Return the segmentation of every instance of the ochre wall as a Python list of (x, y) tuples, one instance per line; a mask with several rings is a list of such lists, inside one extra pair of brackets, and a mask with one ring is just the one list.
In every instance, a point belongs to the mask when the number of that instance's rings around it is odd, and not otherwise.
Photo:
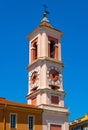
[(3, 109), (0, 109), (0, 130), (3, 130), (4, 128), (4, 124), (3, 121), (4, 123), (3, 116)]
[[(40, 112), (35, 109), (32, 110), (32, 107), (29, 111), (27, 107), (27, 109), (23, 109), (19, 108), (21, 109), (15, 108), (16, 109), (12, 108), (8, 109), (10, 108), (7, 108), (7, 110), (6, 108), (4, 112), (2, 108), (2, 111), (0, 108), (0, 130), (16, 130), (16, 129), (11, 129), (10, 126), (10, 114), (12, 113), (17, 114), (17, 129), (18, 130), (28, 130), (28, 116), (33, 116), (34, 118), (34, 130), (42, 130), (42, 114), (41, 110)], [(5, 115), (5, 119), (6, 119), (4, 123), (4, 118), (3, 113)]]

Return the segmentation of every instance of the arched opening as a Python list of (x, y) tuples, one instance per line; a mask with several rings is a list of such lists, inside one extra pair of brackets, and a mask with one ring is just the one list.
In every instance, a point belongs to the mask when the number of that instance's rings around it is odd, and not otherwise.
[(59, 60), (58, 59), (58, 53), (59, 55), (58, 48), (58, 39), (54, 38), (55, 37), (48, 36), (48, 56), (51, 58)]
[(55, 58), (55, 47), (54, 46), (55, 44), (52, 40), (50, 43), (50, 56), (51, 58)]
[(33, 60), (36, 60), (37, 58), (37, 44), (35, 42), (33, 46), (34, 48), (34, 53), (33, 56), (34, 54), (33, 58), (34, 56)]
[(37, 59), (38, 55), (37, 56), (38, 48), (37, 46), (38, 38), (37, 38), (31, 42), (31, 62), (32, 62)]

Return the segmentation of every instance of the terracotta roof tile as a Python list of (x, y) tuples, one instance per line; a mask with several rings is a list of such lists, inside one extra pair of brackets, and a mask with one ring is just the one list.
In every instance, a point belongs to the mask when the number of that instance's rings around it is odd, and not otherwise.
[(34, 108), (38, 108), (32, 105), (24, 104), (23, 104), (15, 102), (10, 101), (5, 99), (6, 98), (0, 98), (0, 104), (5, 104), (15, 106), (17, 106), (22, 107), (20, 106), (25, 107)]

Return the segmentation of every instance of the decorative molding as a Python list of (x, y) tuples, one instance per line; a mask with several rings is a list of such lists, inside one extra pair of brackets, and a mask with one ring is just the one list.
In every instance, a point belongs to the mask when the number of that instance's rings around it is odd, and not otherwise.
[(36, 45), (39, 45), (39, 42), (37, 42)]
[(50, 40), (49, 42), (48, 40), (48, 44), (51, 44)]
[(58, 46), (57, 42), (54, 46), (54, 47), (58, 47)]
[(57, 61), (57, 60), (49, 57), (43, 56), (45, 57), (40, 57), (34, 61), (29, 65), (28, 65), (27, 69), (29, 70), (32, 66), (38, 62), (43, 61), (48, 61), (52, 63), (50, 64), (55, 63), (57, 64), (55, 65), (61, 65), (61, 67), (64, 67), (64, 65), (61, 61)]
[(32, 50), (33, 50), (37, 49), (34, 47), (29, 48)]

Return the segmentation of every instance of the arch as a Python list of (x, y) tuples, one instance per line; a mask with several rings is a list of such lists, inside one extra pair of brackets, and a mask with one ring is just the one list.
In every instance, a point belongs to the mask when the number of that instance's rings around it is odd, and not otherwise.
[(58, 40), (55, 38), (49, 36), (48, 39), (49, 43), (48, 41), (48, 55), (50, 58), (54, 58), (58, 60)]
[(38, 50), (37, 46), (38, 38), (34, 39), (31, 43), (31, 62), (32, 62), (37, 59), (38, 55), (37, 56)]

